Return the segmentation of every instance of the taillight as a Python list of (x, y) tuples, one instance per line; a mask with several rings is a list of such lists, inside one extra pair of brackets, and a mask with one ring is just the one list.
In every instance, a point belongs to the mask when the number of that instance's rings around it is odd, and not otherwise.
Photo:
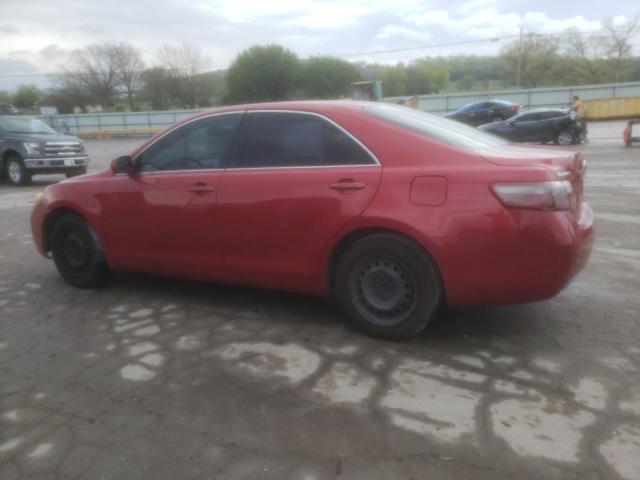
[(570, 181), (550, 181), (546, 182), (501, 183), (491, 184), (491, 189), (504, 206), (511, 208), (515, 208), (559, 211), (572, 209), (572, 197), (573, 189)]
[(520, 110), (519, 109), (517, 105), (512, 105), (511, 108), (511, 112), (516, 113)]

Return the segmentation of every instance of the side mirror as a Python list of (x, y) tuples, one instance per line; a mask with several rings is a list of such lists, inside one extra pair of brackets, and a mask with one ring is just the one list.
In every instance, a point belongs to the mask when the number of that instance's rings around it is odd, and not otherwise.
[(121, 156), (112, 160), (111, 165), (111, 170), (115, 173), (125, 173), (130, 176), (134, 171), (134, 166), (131, 157), (127, 155)]

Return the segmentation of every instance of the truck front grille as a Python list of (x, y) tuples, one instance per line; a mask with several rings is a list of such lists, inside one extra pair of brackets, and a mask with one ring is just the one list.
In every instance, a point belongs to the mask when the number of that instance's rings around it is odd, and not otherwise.
[(82, 150), (80, 142), (72, 142), (74, 141), (65, 142), (59, 141), (61, 142), (46, 142), (44, 149), (45, 156), (50, 157), (70, 157), (77, 156), (82, 154)]

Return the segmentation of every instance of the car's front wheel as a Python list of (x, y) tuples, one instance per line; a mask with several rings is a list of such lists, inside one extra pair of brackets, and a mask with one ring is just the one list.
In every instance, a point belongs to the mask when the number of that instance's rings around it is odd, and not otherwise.
[(413, 337), (425, 328), (435, 313), (442, 297), (442, 287), (438, 271), (433, 261), (420, 247), (409, 240), (398, 235), (383, 233), (368, 236), (355, 242), (339, 259), (335, 274), (335, 295), (341, 306), (357, 326), (371, 335), (387, 339), (404, 340)]
[(574, 143), (575, 141), (575, 136), (573, 132), (570, 130), (566, 129), (558, 132), (557, 137), (556, 135), (555, 143), (561, 145), (570, 145)]
[(5, 161), (5, 173), (8, 180), (12, 185), (21, 186), (28, 185), (31, 181), (31, 173), (26, 168), (22, 159), (17, 155), (12, 155)]
[(54, 225), (51, 234), (51, 249), (54, 262), (62, 278), (70, 284), (79, 288), (94, 288), (103, 285), (108, 278), (110, 272), (96, 237), (90, 227), (81, 217), (71, 214), (63, 215)]

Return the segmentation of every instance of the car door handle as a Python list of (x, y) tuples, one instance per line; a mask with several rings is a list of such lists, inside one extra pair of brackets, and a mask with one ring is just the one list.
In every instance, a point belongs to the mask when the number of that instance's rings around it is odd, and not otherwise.
[(201, 194), (202, 194), (215, 191), (215, 187), (209, 185), (203, 184), (196, 184), (192, 186), (187, 190), (190, 192)]
[(334, 183), (329, 185), (329, 188), (334, 190), (341, 191), (349, 191), (360, 190), (364, 189), (366, 185), (362, 182), (346, 181), (339, 181), (341, 182)]

